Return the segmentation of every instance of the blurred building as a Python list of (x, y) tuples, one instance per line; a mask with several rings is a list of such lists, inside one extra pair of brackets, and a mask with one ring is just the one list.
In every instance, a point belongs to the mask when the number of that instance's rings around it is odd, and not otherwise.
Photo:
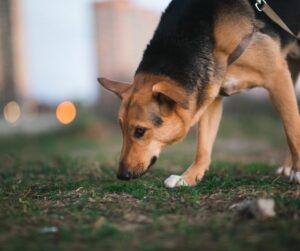
[(24, 66), (22, 45), (23, 41), (21, 22), (20, 8), (21, 0), (1, 0), (0, 3), (0, 109), (2, 110), (5, 105), (12, 100), (21, 102), (25, 99), (26, 95), (24, 77)]
[[(94, 6), (96, 14), (97, 41), (98, 67), (99, 76), (128, 82), (132, 81), (135, 72), (142, 57), (143, 52), (150, 40), (158, 24), (160, 16), (159, 13), (141, 8), (139, 7), (129, 0), (110, 0), (112, 1), (97, 2)], [(102, 91), (100, 101), (101, 110), (104, 115), (111, 115), (115, 116), (118, 104), (113, 96), (105, 91)]]

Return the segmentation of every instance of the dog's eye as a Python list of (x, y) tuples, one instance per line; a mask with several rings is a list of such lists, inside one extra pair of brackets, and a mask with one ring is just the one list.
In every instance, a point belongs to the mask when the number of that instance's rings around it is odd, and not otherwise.
[(144, 128), (139, 128), (139, 127), (135, 129), (134, 133), (134, 137), (137, 138), (142, 138), (144, 135), (146, 131), (146, 129)]

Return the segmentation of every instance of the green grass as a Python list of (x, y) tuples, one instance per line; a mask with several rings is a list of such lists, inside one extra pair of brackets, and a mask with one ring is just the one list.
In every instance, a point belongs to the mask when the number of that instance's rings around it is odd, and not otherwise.
[[(300, 193), (299, 186), (291, 184), (285, 179), (274, 175), (275, 166), (266, 162), (235, 161), (219, 158), (213, 161), (211, 169), (202, 182), (196, 188), (182, 188), (167, 190), (163, 185), (163, 180), (171, 174), (182, 172), (192, 161), (195, 143), (193, 133), (188, 137), (187, 141), (166, 151), (154, 169), (143, 178), (129, 182), (121, 182), (115, 179), (115, 174), (120, 146), (120, 134), (101, 125), (105, 129), (97, 135), (90, 133), (88, 128), (84, 131), (70, 131), (65, 133), (27, 137), (7, 138), (0, 141), (0, 250), (162, 250), (300, 250)], [(272, 142), (279, 142), (277, 148), (283, 151), (282, 135), (276, 128), (281, 128), (273, 118), (264, 115), (258, 118), (258, 123), (243, 122), (226, 118), (220, 133), (223, 139), (234, 137), (238, 131), (238, 138), (244, 140), (260, 140), (264, 136)], [(269, 220), (247, 219), (240, 216), (229, 207), (246, 198), (275, 198), (277, 217)], [(57, 233), (41, 233), (45, 227), (57, 227)], [(271, 133), (267, 128), (275, 128)]]

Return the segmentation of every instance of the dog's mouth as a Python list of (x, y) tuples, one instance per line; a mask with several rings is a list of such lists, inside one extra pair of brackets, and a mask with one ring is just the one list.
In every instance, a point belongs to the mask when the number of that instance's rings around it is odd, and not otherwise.
[(145, 175), (156, 162), (158, 158), (156, 156), (152, 157), (152, 158), (149, 165), (145, 171), (143, 172), (132, 176), (132, 179), (136, 179), (141, 177)]
[(152, 158), (148, 167), (147, 170), (149, 170), (151, 166), (152, 166), (156, 163), (157, 159), (157, 157), (156, 156), (152, 157)]

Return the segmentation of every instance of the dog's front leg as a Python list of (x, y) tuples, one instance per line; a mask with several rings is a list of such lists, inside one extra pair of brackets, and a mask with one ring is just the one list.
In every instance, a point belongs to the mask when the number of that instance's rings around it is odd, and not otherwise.
[[(268, 87), (273, 103), (280, 115), (283, 122), (290, 150), (291, 155), (292, 169), (289, 174), (290, 174), (291, 180), (297, 183), (300, 183), (300, 120), (298, 106), (295, 92), (291, 76), (286, 65), (282, 69), (275, 74), (272, 82)], [(284, 172), (288, 170), (282, 170)]]
[(182, 186), (195, 186), (203, 177), (205, 173), (208, 169), (211, 161), (211, 155), (214, 141), (216, 137), (220, 122), (222, 114), (222, 98), (218, 97), (209, 106), (202, 116), (198, 124), (198, 143), (197, 147), (196, 158), (194, 162), (183, 175), (179, 176), (173, 175), (166, 179), (165, 182), (166, 187), (171, 188)]

